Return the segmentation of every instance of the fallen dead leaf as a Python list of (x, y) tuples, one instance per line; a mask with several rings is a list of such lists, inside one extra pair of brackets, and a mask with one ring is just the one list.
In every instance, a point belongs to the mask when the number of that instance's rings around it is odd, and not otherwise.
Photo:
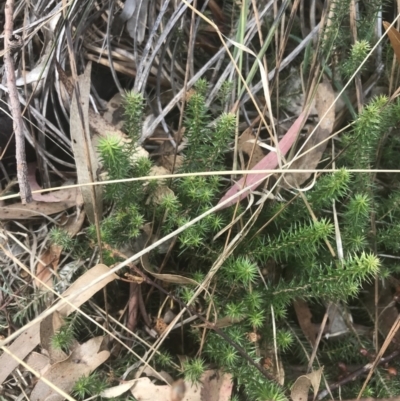
[[(291, 169), (315, 169), (320, 161), (328, 142), (326, 140), (332, 132), (335, 120), (335, 107), (331, 108), (325, 117), (323, 117), (335, 99), (335, 94), (331, 85), (327, 80), (319, 84), (316, 92), (315, 105), (320, 122), (320, 124), (313, 134), (307, 141), (301, 152), (305, 154), (304, 155), (293, 161), (290, 166)], [(297, 187), (304, 183), (311, 175), (311, 173), (298, 173), (294, 174), (285, 174), (283, 187)]]
[(146, 254), (141, 257), (142, 267), (150, 274), (159, 280), (170, 283), (175, 284), (180, 284), (199, 285), (199, 283), (192, 279), (184, 276), (172, 274), (156, 273), (152, 267), (150, 263), (148, 258), (148, 254)]
[(201, 380), (202, 384), (201, 393), (201, 401), (230, 401), (233, 385), (232, 378), (232, 374), (223, 373), (217, 370), (207, 370), (202, 376)]
[[(241, 134), (238, 140), (238, 148), (250, 158), (251, 156), (249, 167), (250, 170), (261, 161), (265, 156), (263, 151), (261, 147), (256, 143), (248, 142), (255, 139), (255, 137), (253, 134), (253, 127), (249, 127)], [(254, 146), (254, 151), (252, 150)]]
[[(77, 345), (68, 358), (61, 362), (51, 365), (43, 376), (58, 388), (68, 393), (72, 390), (73, 386), (80, 377), (90, 375), (94, 370), (108, 359), (110, 355), (109, 350), (102, 350), (102, 345), (105, 337), (95, 337), (83, 344)], [(45, 400), (58, 401), (64, 400), (64, 397), (60, 395), (56, 391), (40, 380), (36, 385), (33, 390), (30, 397), (31, 401), (41, 401)]]
[(24, 205), (21, 203), (17, 203), (0, 207), (0, 220), (15, 220), (28, 219), (34, 217), (48, 216), (59, 213), (77, 205), (77, 200), (79, 196), (79, 190), (75, 187), (52, 192), (52, 196), (58, 199), (56, 202), (46, 202), (34, 201)]
[(49, 357), (45, 355), (41, 354), (37, 352), (32, 352), (27, 359), (26, 362), (31, 368), (37, 371), (41, 371), (47, 367), (49, 363)]
[[(184, 381), (185, 391), (182, 401), (226, 401), (230, 400), (233, 384), (231, 375), (214, 370), (210, 370), (205, 372), (202, 376), (199, 384), (191, 384)], [(171, 387), (167, 385), (154, 385), (149, 378), (142, 378), (137, 379), (130, 391), (133, 396), (139, 401), (171, 401)]]
[(312, 320), (312, 315), (307, 303), (301, 299), (296, 299), (293, 304), (299, 324), (304, 334), (313, 347), (315, 344), (318, 333), (317, 327), (312, 323), (311, 318)]
[(314, 395), (313, 400), (317, 395), (320, 384), (322, 374), (323, 370), (323, 366), (320, 369), (309, 374), (300, 376), (296, 381), (292, 387), (291, 396), (293, 401), (304, 401), (308, 399), (308, 393), (311, 386), (313, 389)]
[(392, 25), (388, 22), (384, 21), (383, 24), (385, 30), (386, 30), (395, 54), (398, 61), (399, 64), (400, 62), (400, 32), (392, 26), (391, 28), (390, 25)]
[(52, 364), (65, 360), (68, 356), (66, 353), (59, 349), (55, 349), (52, 345), (52, 338), (57, 331), (63, 326), (64, 320), (57, 311), (52, 314), (48, 316), (41, 322), (40, 327), (40, 344), (43, 350), (49, 357), (49, 363)]
[[(17, 338), (8, 348), (12, 353), (20, 359), (25, 359), (30, 352), (40, 343), (40, 331), (41, 321), (30, 327)], [(108, 267), (99, 263), (76, 280), (67, 291), (62, 294), (63, 297), (76, 293), (81, 289), (92, 283), (94, 279), (109, 271)], [(81, 306), (85, 302), (106, 285), (117, 277), (114, 273), (80, 294), (70, 299), (70, 302), (77, 307)], [(12, 372), (19, 365), (16, 360), (6, 353), (3, 353), (0, 357), (0, 386)], [(75, 310), (72, 306), (62, 303), (58, 301), (59, 308), (57, 310), (63, 317), (67, 316)], [(46, 317), (45, 312), (43, 312), (43, 321)]]
[(53, 275), (53, 271), (57, 272), (58, 266), (59, 261), (62, 250), (62, 246), (52, 244), (49, 248), (41, 254), (40, 258), (41, 262), (38, 262), (36, 268), (35, 283), (38, 288), (47, 289), (36, 279), (39, 279), (53, 289), (53, 283), (52, 279)]
[[(42, 189), (37, 182), (36, 177), (36, 163), (28, 163), (28, 169), (27, 178), (32, 191), (37, 191)], [(33, 193), (32, 196), (33, 200), (37, 201), (46, 202), (60, 202), (60, 200), (51, 193)]]

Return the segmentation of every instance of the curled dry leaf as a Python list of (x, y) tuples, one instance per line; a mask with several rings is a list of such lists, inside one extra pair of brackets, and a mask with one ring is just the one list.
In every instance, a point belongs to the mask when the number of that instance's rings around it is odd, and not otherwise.
[(399, 64), (400, 62), (400, 32), (392, 26), (391, 28), (390, 25), (392, 25), (388, 22), (384, 21), (383, 24), (384, 28), (387, 32), (389, 39), (394, 50), (394, 52), (398, 61)]
[[(62, 251), (62, 247), (53, 243), (48, 249), (41, 254), (40, 258), (40, 262), (37, 263), (36, 270), (36, 275), (35, 283), (38, 288), (46, 289), (41, 283), (42, 281), (46, 284), (51, 288), (53, 288), (53, 283), (52, 279), (53, 275), (53, 271), (57, 273), (59, 260)], [(37, 280), (39, 278), (41, 282)]]
[(303, 333), (311, 344), (314, 346), (318, 333), (318, 329), (315, 324), (312, 323), (312, 315), (308, 305), (305, 301), (299, 298), (294, 301), (293, 304), (298, 321)]
[[(64, 361), (51, 365), (43, 376), (50, 381), (53, 385), (67, 393), (71, 392), (76, 381), (83, 376), (88, 376), (99, 366), (109, 358), (111, 352), (102, 349), (103, 342), (105, 337), (95, 337), (83, 344), (78, 344), (73, 350), (70, 356)], [(58, 392), (40, 380), (36, 385), (33, 390), (30, 397), (31, 401), (42, 401), (44, 400), (61, 401), (65, 399)]]
[(261, 161), (265, 157), (264, 153), (262, 149), (258, 143), (250, 142), (255, 139), (255, 137), (252, 132), (254, 128), (249, 127), (241, 134), (238, 141), (238, 148), (250, 158), (251, 156), (249, 167), (251, 169)]
[[(319, 125), (311, 137), (307, 137), (305, 145), (300, 152), (305, 155), (303, 155), (293, 161), (290, 165), (290, 169), (315, 169), (320, 161), (327, 144), (327, 139), (332, 132), (335, 120), (335, 108), (330, 106), (333, 104), (335, 98), (335, 94), (332, 87), (328, 81), (325, 81), (319, 84), (316, 92), (315, 105), (320, 123)], [(284, 176), (284, 182), (283, 186), (296, 188), (305, 182), (311, 175), (311, 173), (289, 173)]]
[(313, 388), (314, 396), (314, 400), (318, 392), (321, 380), (323, 370), (323, 366), (320, 369), (309, 374), (300, 376), (294, 384), (292, 388), (291, 395), (293, 401), (304, 401), (308, 399), (308, 393), (311, 386)]

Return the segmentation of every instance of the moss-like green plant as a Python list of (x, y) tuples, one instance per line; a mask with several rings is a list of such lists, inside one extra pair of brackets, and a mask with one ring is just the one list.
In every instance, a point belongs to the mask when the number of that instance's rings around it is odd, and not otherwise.
[[(386, 193), (376, 186), (373, 174), (350, 173), (346, 168), (374, 168), (379, 162), (377, 156), (383, 135), (396, 127), (400, 120), (399, 103), (391, 103), (383, 96), (372, 100), (358, 116), (351, 129), (342, 138), (341, 148), (343, 152), (337, 163), (342, 166), (336, 172), (322, 175), (304, 196), (316, 217), (310, 216), (309, 210), (301, 196), (290, 202), (271, 201), (263, 208), (248, 234), (240, 240), (232, 253), (222, 264), (214, 279), (215, 291), (212, 298), (205, 294), (202, 302), (220, 318), (230, 319), (231, 326), (221, 329), (230, 341), (214, 331), (208, 331), (202, 355), (185, 361), (182, 372), (189, 381), (197, 382), (209, 362), (232, 374), (241, 394), (252, 400), (287, 400), (287, 390), (263, 375), (238, 351), (245, 352), (256, 364), (261, 361), (260, 347), (271, 350), (276, 344), (283, 361), (290, 363), (306, 360), (303, 350), (309, 349), (306, 340), (298, 350), (297, 337), (303, 342), (302, 334), (288, 329), (288, 321), (293, 315), (290, 306), (295, 299), (302, 298), (314, 303), (339, 302), (354, 302), (364, 285), (380, 272), (387, 277), (400, 271), (398, 265), (383, 263), (371, 246), (374, 241), (380, 250), (398, 252), (398, 247), (394, 239), (400, 232), (397, 221), (400, 217), (400, 196), (398, 192)], [(224, 183), (218, 176), (191, 176), (170, 180), (169, 190), (155, 200), (149, 196), (154, 187), (141, 184), (111, 186), (108, 196), (115, 203), (112, 212), (103, 221), (101, 227), (103, 241), (114, 246), (124, 245), (140, 235), (143, 225), (151, 221), (153, 233), (168, 234), (216, 204), (221, 196)], [(188, 140), (181, 171), (188, 172), (210, 171), (224, 167), (227, 144), (233, 141), (236, 119), (230, 114), (214, 115), (205, 105), (206, 81), (200, 81), (188, 101), (185, 117), (185, 135)], [(225, 239), (223, 235), (214, 240), (214, 236), (231, 221), (234, 207), (211, 215), (182, 232), (168, 256), (171, 269), (200, 282), (224, 251)], [(122, 178), (148, 174), (150, 163), (144, 160), (132, 161), (133, 144), (126, 149), (111, 139), (102, 142), (99, 149), (109, 177)], [(139, 136), (141, 101), (136, 101), (126, 107), (130, 128), (135, 132), (131, 138)], [(331, 202), (335, 202), (343, 249), (343, 258), (339, 259), (331, 250), (337, 248)], [(354, 363), (359, 346), (350, 332), (344, 346), (346, 363)], [(192, 286), (179, 285), (170, 290), (185, 303), (192, 300), (195, 291)], [(320, 360), (333, 360), (336, 344), (328, 342), (320, 350)], [(174, 356), (171, 350), (164, 356), (158, 356), (155, 363), (171, 368)], [(203, 332), (193, 328), (189, 336), (192, 348), (201, 344)], [(154, 251), (148, 256), (154, 266), (161, 266), (165, 254)], [(377, 214), (376, 237), (370, 235), (371, 214)], [(369, 392), (383, 394), (380, 380), (370, 384)], [(392, 148), (397, 144), (395, 136), (387, 135), (385, 147)], [(369, 48), (364, 42), (360, 48), (353, 48), (352, 59)], [(231, 236), (240, 234), (241, 224), (231, 226)], [(283, 192), (282, 197), (291, 200), (289, 195)], [(268, 270), (271, 265), (275, 266), (276, 272)], [(274, 216), (273, 223), (264, 226)], [(353, 397), (357, 386), (353, 386)]]
[(107, 388), (105, 380), (101, 377), (99, 373), (93, 373), (92, 375), (86, 376), (81, 377), (75, 384), (72, 392), (73, 396), (77, 397), (78, 399), (82, 400), (90, 396), (94, 396), (98, 395)]
[(183, 364), (183, 369), (185, 380), (192, 383), (199, 383), (202, 375), (206, 369), (205, 361), (203, 359), (199, 358), (193, 358), (195, 359), (190, 359), (186, 360)]
[(67, 352), (72, 344), (74, 339), (74, 334), (73, 327), (72, 325), (68, 323), (64, 325), (52, 336), (51, 341), (52, 347), (55, 349), (61, 350)]

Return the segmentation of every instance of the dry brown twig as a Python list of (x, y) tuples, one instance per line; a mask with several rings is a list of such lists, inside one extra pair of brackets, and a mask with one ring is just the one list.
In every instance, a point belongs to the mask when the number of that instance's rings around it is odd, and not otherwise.
[(33, 201), (30, 187), (27, 178), (27, 166), (25, 150), (24, 131), (22, 116), (16, 83), (13, 54), (12, 50), (13, 46), (13, 42), (12, 38), (13, 34), (13, 18), (14, 0), (7, 0), (5, 7), (5, 22), (4, 31), (5, 35), (4, 46), (4, 62), (7, 80), (7, 84), (9, 91), (9, 97), (16, 143), (16, 152), (17, 174), (21, 199), (23, 204)]

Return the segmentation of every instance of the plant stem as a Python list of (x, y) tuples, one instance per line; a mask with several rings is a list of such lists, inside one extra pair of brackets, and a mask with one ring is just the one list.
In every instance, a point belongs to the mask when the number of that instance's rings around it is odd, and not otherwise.
[(4, 44), (5, 48), (4, 61), (6, 72), (10, 103), (16, 142), (16, 152), (17, 174), (21, 199), (23, 204), (29, 203), (33, 200), (30, 186), (27, 177), (27, 166), (25, 149), (24, 130), (21, 111), (18, 96), (18, 92), (16, 86), (16, 79), (14, 69), (14, 62), (12, 52), (13, 19), (14, 0), (7, 0), (5, 7), (5, 24), (4, 29), (5, 35)]

